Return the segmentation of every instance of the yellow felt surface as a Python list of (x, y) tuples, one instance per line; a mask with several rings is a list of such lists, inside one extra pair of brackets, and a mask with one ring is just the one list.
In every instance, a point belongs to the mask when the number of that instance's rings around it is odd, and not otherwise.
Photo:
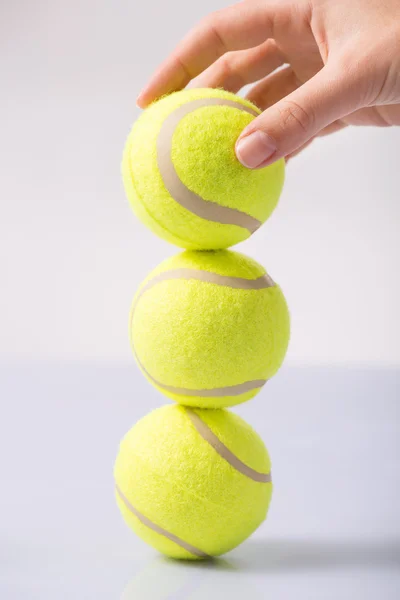
[(255, 118), (248, 113), (227, 106), (199, 108), (182, 119), (174, 134), (172, 156), (176, 172), (183, 183), (190, 189), (206, 200), (213, 201), (225, 206), (243, 211), (263, 222), (270, 216), (278, 201), (284, 183), (284, 161), (279, 161), (267, 168), (250, 171), (238, 162), (235, 152), (235, 145), (240, 132)]
[[(141, 365), (159, 384), (195, 390), (219, 388), (236, 385), (255, 380), (271, 378), (281, 366), (287, 350), (290, 332), (290, 320), (286, 301), (279, 286), (258, 290), (244, 290), (191, 279), (173, 279), (159, 282), (143, 292), (133, 306), (130, 335), (133, 347)], [(223, 275), (254, 279), (265, 273), (265, 269), (253, 260), (241, 254), (229, 251), (201, 252), (187, 251), (165, 261), (143, 282), (144, 287), (156, 274), (178, 268), (187, 268), (206, 271)], [(235, 396), (201, 398), (166, 392), (160, 387), (161, 391), (182, 404), (218, 408), (240, 403), (253, 397), (258, 390)]]
[[(241, 210), (263, 221), (268, 217), (277, 203), (284, 181), (284, 160), (261, 170), (251, 171), (243, 167), (236, 158), (234, 151), (235, 142), (245, 125), (251, 121), (252, 116), (234, 108), (216, 107), (197, 110), (183, 119), (174, 134), (172, 155), (175, 168), (184, 184), (207, 200)], [(251, 103), (227, 92), (219, 90), (186, 90), (166, 97), (149, 107), (135, 123), (126, 143), (122, 164), (122, 173), (127, 196), (136, 214), (154, 233), (178, 246), (191, 249), (225, 248), (244, 240), (250, 235), (248, 230), (236, 225), (226, 225), (205, 220), (182, 207), (171, 197), (165, 186), (158, 168), (156, 141), (164, 119), (179, 106), (198, 98), (220, 98), (233, 99), (245, 105), (255, 108)]]
[[(156, 524), (210, 555), (219, 555), (231, 550), (247, 538), (265, 519), (272, 492), (272, 484), (255, 482), (237, 471), (228, 463), (199, 435), (182, 407), (174, 405), (161, 408), (144, 417), (123, 439), (115, 466), (115, 480), (122, 491), (134, 507)], [(227, 411), (197, 411), (200, 416), (227, 447), (249, 466), (263, 473), (269, 473), (271, 466), (268, 453), (262, 441), (252, 428), (239, 417)], [(174, 543), (145, 526), (118, 500), (123, 517), (139, 536), (163, 553), (179, 558), (195, 558)]]

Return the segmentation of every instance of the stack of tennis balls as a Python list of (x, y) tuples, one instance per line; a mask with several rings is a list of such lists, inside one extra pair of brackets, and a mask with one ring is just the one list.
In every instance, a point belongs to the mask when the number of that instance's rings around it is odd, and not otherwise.
[(283, 293), (261, 265), (246, 256), (225, 249), (251, 236), (270, 215), (277, 204), (284, 180), (284, 162), (280, 161), (263, 169), (251, 171), (241, 165), (235, 155), (235, 143), (241, 132), (260, 112), (253, 104), (230, 93), (219, 90), (205, 89), (176, 92), (163, 98), (148, 108), (135, 124), (126, 144), (123, 160), (123, 178), (129, 200), (137, 216), (157, 235), (187, 250), (160, 264), (140, 286), (132, 305), (129, 327), (132, 349), (142, 373), (159, 391), (176, 402), (151, 412), (137, 423), (122, 440), (114, 471), (117, 503), (126, 522), (143, 540), (168, 556), (180, 559), (202, 559), (220, 555), (236, 547), (254, 532), (266, 517), (272, 493), (271, 466), (268, 452), (259, 436), (243, 419), (225, 409), (253, 398), (279, 369), (286, 354), (290, 331), (289, 314)]

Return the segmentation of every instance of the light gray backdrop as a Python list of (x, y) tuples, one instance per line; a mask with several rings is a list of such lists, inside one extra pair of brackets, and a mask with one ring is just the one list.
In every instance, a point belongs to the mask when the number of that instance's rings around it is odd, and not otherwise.
[[(134, 98), (149, 75), (193, 23), (208, 12), (225, 4), (220, 0), (207, 0), (201, 3), (153, 0), (148, 2), (91, 0), (16, 1), (0, 7), (2, 92), (0, 96), (1, 133), (0, 144), (1, 183), (0, 256), (1, 281), (0, 310), (1, 327), (0, 354), (6, 358), (93, 360), (112, 361), (131, 360), (126, 333), (127, 314), (134, 290), (148, 271), (177, 249), (153, 236), (133, 215), (125, 199), (119, 174), (122, 149), (131, 124), (139, 114)], [(290, 165), (280, 206), (268, 223), (251, 240), (237, 247), (262, 262), (285, 290), (293, 315), (293, 337), (288, 361), (300, 363), (359, 363), (400, 364), (399, 276), (399, 155), (400, 129), (353, 129), (319, 142)]]
[(146, 78), (193, 23), (209, 12), (226, 4), (221, 0), (199, 2), (116, 0), (17, 0), (0, 4), (0, 203), (0, 471), (3, 477), (0, 504), (0, 595), (5, 598), (128, 598), (149, 599), (219, 597), (286, 598), (292, 593), (305, 598), (397, 598), (399, 593), (400, 532), (398, 515), (400, 346), (399, 226), (399, 160), (400, 130), (352, 129), (317, 143), (290, 164), (280, 206), (270, 221), (251, 239), (237, 248), (262, 262), (285, 291), (292, 313), (292, 341), (285, 369), (256, 400), (238, 409), (264, 436), (272, 454), (276, 490), (269, 521), (253, 539), (218, 565), (204, 569), (166, 563), (132, 536), (120, 521), (112, 496), (112, 466), (119, 438), (141, 416), (165, 401), (142, 379), (131, 358), (127, 333), (127, 317), (134, 290), (150, 269), (178, 250), (153, 236), (135, 218), (126, 202), (119, 174), (121, 153), (130, 126), (139, 113), (134, 100)]

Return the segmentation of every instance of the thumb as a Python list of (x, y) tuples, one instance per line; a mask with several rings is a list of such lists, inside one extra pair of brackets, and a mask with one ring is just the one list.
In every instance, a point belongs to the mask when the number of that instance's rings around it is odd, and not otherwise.
[(236, 144), (236, 156), (244, 166), (253, 169), (266, 166), (292, 153), (307, 142), (326, 126), (356, 110), (359, 106), (356, 82), (349, 77), (343, 77), (339, 68), (325, 66), (322, 70), (296, 90), (269, 108), (252, 122), (242, 133)]

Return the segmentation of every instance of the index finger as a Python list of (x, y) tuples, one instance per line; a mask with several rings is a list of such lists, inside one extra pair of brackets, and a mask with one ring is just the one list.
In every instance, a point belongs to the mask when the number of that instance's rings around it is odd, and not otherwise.
[(161, 65), (137, 98), (137, 103), (141, 108), (145, 108), (153, 101), (165, 94), (182, 89), (193, 79), (201, 73), (225, 53), (230, 51), (247, 49), (259, 45), (271, 36), (273, 28), (273, 16), (277, 15), (278, 10), (275, 5), (273, 11), (271, 5), (276, 3), (254, 0), (251, 2), (245, 1), (211, 14), (198, 24), (183, 40), (174, 51)]

